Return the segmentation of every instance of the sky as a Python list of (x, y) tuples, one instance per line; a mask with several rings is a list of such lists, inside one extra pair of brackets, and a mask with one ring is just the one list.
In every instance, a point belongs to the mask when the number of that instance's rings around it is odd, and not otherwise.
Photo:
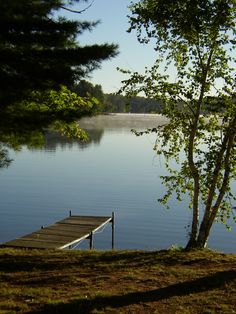
[[(108, 93), (116, 93), (122, 85), (121, 81), (126, 79), (129, 77), (116, 70), (117, 67), (124, 69), (143, 73), (145, 68), (152, 66), (157, 56), (153, 44), (140, 44), (137, 39), (135, 32), (127, 33), (127, 31), (129, 24), (127, 15), (131, 14), (128, 8), (132, 1), (132, 0), (89, 0), (87, 2), (81, 1), (70, 8), (77, 10), (83, 10), (91, 4), (91, 6), (81, 14), (71, 13), (62, 9), (61, 14), (65, 15), (68, 18), (89, 21), (95, 21), (100, 20), (100, 24), (95, 27), (92, 32), (84, 32), (78, 39), (81, 45), (87, 45), (109, 43), (114, 43), (119, 45), (119, 55), (112, 59), (101, 63), (101, 68), (92, 72), (91, 76), (88, 80), (94, 84), (98, 84), (102, 86), (103, 92)], [(173, 67), (168, 74), (173, 78), (176, 78), (176, 73)], [(133, 0), (134, 2), (138, 2), (138, 0)], [(235, 64), (232, 65), (234, 68)]]
[(76, 19), (90, 21), (100, 20), (102, 22), (91, 32), (84, 32), (79, 38), (80, 45), (93, 44), (114, 43), (119, 45), (119, 55), (111, 60), (105, 61), (101, 64), (101, 68), (92, 72), (89, 80), (94, 84), (100, 84), (105, 93), (115, 93), (121, 86), (121, 81), (129, 77), (121, 73), (116, 70), (117, 67), (134, 71), (143, 72), (145, 67), (153, 65), (155, 58), (155, 52), (150, 45), (141, 45), (137, 40), (135, 32), (127, 33), (127, 30), (129, 25), (127, 16), (130, 12), (128, 8), (132, 0), (94, 0), (93, 3), (92, 0), (87, 3), (81, 2), (73, 7), (73, 9), (82, 10), (92, 2), (92, 5), (86, 11), (81, 14), (68, 13), (65, 11), (61, 13), (72, 19)]

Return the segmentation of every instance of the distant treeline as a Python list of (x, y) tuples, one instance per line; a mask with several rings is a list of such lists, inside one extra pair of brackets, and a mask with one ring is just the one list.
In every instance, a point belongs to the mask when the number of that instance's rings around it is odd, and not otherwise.
[(104, 94), (101, 85), (94, 85), (87, 81), (83, 80), (78, 84), (73, 87), (73, 91), (77, 93), (80, 96), (84, 97), (91, 96), (96, 98), (99, 102), (100, 111), (107, 113), (113, 112), (116, 113), (159, 113), (161, 109), (161, 103), (153, 99), (148, 99), (144, 97), (139, 97), (137, 96), (132, 98), (128, 98), (121, 95), (113, 94)]

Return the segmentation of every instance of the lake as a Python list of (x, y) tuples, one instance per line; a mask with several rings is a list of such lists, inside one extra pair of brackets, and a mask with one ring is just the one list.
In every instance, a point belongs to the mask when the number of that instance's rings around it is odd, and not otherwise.
[[(186, 202), (180, 203), (172, 198), (169, 211), (156, 201), (165, 191), (158, 176), (165, 173), (164, 161), (152, 150), (155, 140), (154, 134), (137, 137), (131, 133), (130, 128), (143, 129), (167, 122), (160, 115), (117, 114), (82, 119), (80, 123), (89, 132), (90, 140), (82, 144), (75, 140), (70, 140), (55, 133), (46, 134), (45, 147), (35, 150), (24, 147), (18, 152), (10, 151), (10, 155), (14, 160), (9, 168), (0, 170), (0, 210), (1, 214), (0, 227), (0, 239), (1, 243), (34, 231), (38, 229), (43, 225), (48, 225), (67, 216), (72, 209), (72, 214), (83, 215), (110, 215), (114, 210), (116, 219), (115, 224), (116, 234), (115, 245), (116, 249), (135, 249), (156, 250), (168, 248), (173, 245), (185, 246), (187, 240), (188, 226), (191, 221), (191, 213), (188, 209)], [(230, 233), (222, 224), (215, 224), (209, 242), (209, 247), (226, 252), (235, 252), (236, 229), (234, 225)], [(102, 232), (96, 234), (94, 238), (94, 245), (96, 249), (111, 249), (111, 228), (109, 224)], [(85, 240), (78, 248), (87, 248), (89, 241)], [(234, 184), (234, 193), (236, 188)]]

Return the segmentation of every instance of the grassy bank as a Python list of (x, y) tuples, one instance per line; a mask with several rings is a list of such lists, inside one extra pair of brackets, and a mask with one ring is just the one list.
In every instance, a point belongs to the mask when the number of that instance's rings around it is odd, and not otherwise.
[(0, 249), (0, 313), (136, 313), (179, 313), (183, 314), (188, 313), (236, 313), (236, 255), (229, 255), (205, 251), (184, 252), (171, 250), (154, 252), (132, 251), (99, 252), (93, 251), (48, 251)]

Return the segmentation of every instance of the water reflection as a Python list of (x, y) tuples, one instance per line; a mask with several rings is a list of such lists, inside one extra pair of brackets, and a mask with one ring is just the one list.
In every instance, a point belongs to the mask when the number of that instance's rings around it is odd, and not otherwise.
[[(101, 141), (104, 131), (105, 130), (94, 129), (96, 130), (86, 130), (88, 134), (89, 139), (85, 142), (80, 142), (79, 140), (75, 139), (69, 139), (65, 136), (64, 136), (57, 132), (51, 131), (46, 133), (45, 136), (45, 143), (43, 147), (39, 150), (54, 152), (58, 149), (71, 149), (76, 146), (83, 150), (87, 148), (91, 145), (99, 145)], [(38, 150), (33, 148), (32, 150)]]
[(147, 128), (152, 128), (168, 122), (168, 120), (162, 116), (157, 114), (110, 114), (108, 115), (101, 115), (99, 116), (82, 118), (78, 122), (81, 128), (87, 132), (89, 138), (86, 142), (82, 142), (76, 139), (68, 139), (68, 137), (61, 135), (58, 131), (29, 130), (18, 131), (16, 130), (9, 132), (9, 129), (0, 132), (0, 143), (2, 143), (2, 147), (0, 153), (0, 168), (6, 164), (7, 149), (11, 148), (16, 151), (21, 149), (24, 145), (31, 151), (42, 151), (55, 152), (58, 148), (63, 149), (72, 149), (72, 147), (78, 147), (82, 150), (87, 148), (92, 145), (99, 145), (102, 139), (105, 130), (109, 130), (109, 132), (118, 132), (120, 133), (129, 131), (132, 129), (143, 130)]
[(0, 168), (7, 168), (10, 164), (12, 160), (9, 158), (9, 154), (7, 149), (0, 143)]
[(37, 147), (30, 147), (32, 151), (36, 150), (40, 150), (52, 152), (55, 152), (58, 148), (63, 149), (71, 149), (74, 147), (78, 147), (83, 150), (93, 145), (99, 145), (102, 139), (105, 130), (109, 130), (109, 132), (126, 132), (132, 129), (143, 130), (143, 129), (156, 127), (158, 125), (162, 124), (167, 123), (167, 119), (160, 115), (154, 114), (112, 114), (107, 115), (103, 115), (92, 117), (87, 118), (83, 118), (78, 122), (81, 128), (87, 132), (89, 139), (85, 142), (81, 142), (76, 139), (69, 139), (58, 132), (52, 131), (47, 132), (44, 136), (45, 142), (41, 148)]

